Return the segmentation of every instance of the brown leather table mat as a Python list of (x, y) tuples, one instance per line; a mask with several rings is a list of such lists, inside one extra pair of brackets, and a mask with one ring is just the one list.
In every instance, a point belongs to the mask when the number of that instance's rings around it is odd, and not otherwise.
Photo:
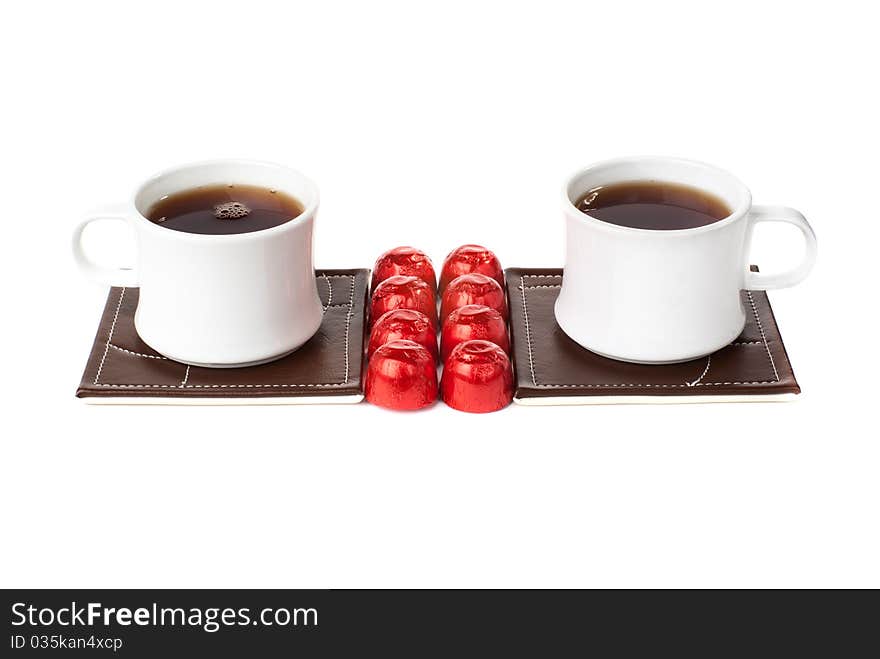
[(111, 288), (99, 328), (76, 396), (91, 402), (160, 403), (213, 402), (217, 403), (318, 402), (357, 402), (362, 399), (363, 344), (368, 274), (366, 269), (346, 270), (324, 270), (316, 272), (319, 292), (324, 309), (324, 319), (316, 335), (294, 353), (271, 363), (252, 367), (221, 369), (191, 367), (168, 359), (155, 352), (140, 339), (135, 330), (134, 317), (139, 292), (137, 288)]
[(553, 308), (562, 280), (562, 270), (553, 268), (535, 269), (512, 268), (505, 271), (511, 315), (511, 334), (516, 374), (515, 401), (527, 404), (562, 404), (604, 402), (679, 402), (679, 398), (692, 401), (780, 399), (790, 397), (800, 392), (766, 293), (746, 290), (741, 293), (747, 318), (743, 333), (730, 345), (707, 357), (683, 363), (667, 365), (643, 365), (626, 363), (598, 356), (581, 347), (568, 337), (556, 323)]

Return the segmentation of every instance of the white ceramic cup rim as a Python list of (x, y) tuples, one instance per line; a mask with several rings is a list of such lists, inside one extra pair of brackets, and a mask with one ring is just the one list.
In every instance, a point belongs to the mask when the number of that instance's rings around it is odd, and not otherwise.
[[(265, 161), (245, 159), (214, 159), (183, 164), (159, 172), (151, 176), (138, 186), (131, 198), (134, 220), (148, 231), (156, 231), (167, 237), (170, 232), (176, 239), (203, 243), (218, 242), (237, 242), (262, 239), (284, 232), (314, 216), (319, 203), (319, 194), (316, 184), (301, 172), (279, 164)], [(282, 184), (275, 187), (293, 196), (304, 206), (303, 211), (297, 216), (279, 225), (261, 230), (231, 234), (200, 234), (163, 228), (145, 217), (150, 207), (161, 199), (147, 193), (148, 188), (192, 170), (204, 169), (213, 167), (241, 167), (245, 169), (269, 169), (282, 172), (287, 176), (298, 181), (306, 193), (289, 191)], [(248, 184), (247, 180), (224, 180), (216, 180), (216, 183), (233, 183)], [(179, 192), (195, 187), (183, 185), (174, 191)]]
[[(718, 230), (740, 219), (751, 208), (751, 194), (745, 184), (728, 172), (708, 163), (687, 159), (657, 156), (633, 156), (599, 161), (581, 169), (568, 178), (562, 189), (563, 202), (569, 217), (578, 218), (591, 225), (607, 231), (657, 236), (693, 235)], [(727, 217), (703, 226), (683, 229), (647, 229), (621, 226), (601, 220), (579, 210), (575, 205), (578, 198), (594, 186), (583, 185), (590, 176), (611, 168), (623, 167), (628, 165), (651, 169), (651, 174), (647, 176), (622, 177), (614, 182), (621, 183), (632, 181), (672, 182), (686, 184), (704, 190), (704, 186), (684, 180), (680, 177), (671, 177), (668, 173), (671, 168), (700, 170), (711, 176), (728, 190), (729, 194), (720, 194), (716, 191), (707, 191), (720, 197), (730, 208), (731, 212)]]

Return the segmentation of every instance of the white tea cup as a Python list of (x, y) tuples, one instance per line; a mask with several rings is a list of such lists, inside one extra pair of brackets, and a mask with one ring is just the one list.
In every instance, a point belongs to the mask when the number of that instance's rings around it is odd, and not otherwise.
[[(562, 289), (555, 305), (555, 317), (562, 330), (582, 347), (608, 358), (637, 363), (673, 363), (705, 356), (729, 344), (742, 332), (746, 318), (739, 291), (789, 287), (804, 279), (815, 263), (817, 248), (814, 232), (801, 212), (783, 206), (753, 206), (749, 189), (729, 173), (704, 163), (680, 159), (655, 157), (636, 157), (611, 160), (592, 165), (571, 177), (563, 189), (567, 245)], [(575, 205), (585, 192), (613, 184), (641, 181), (662, 182), (691, 186), (721, 199), (731, 211), (729, 215), (712, 223), (694, 228), (666, 230), (635, 228), (608, 223), (578, 209)], [(805, 257), (795, 268), (774, 275), (749, 271), (752, 230), (759, 222), (784, 222), (798, 227), (806, 244)]]
[[(316, 185), (297, 171), (269, 163), (241, 160), (221, 160), (185, 165), (157, 174), (138, 187), (130, 201), (103, 209), (81, 223), (73, 233), (73, 250), (76, 261), (88, 276), (106, 285), (141, 288), (134, 322), (141, 340), (163, 356), (188, 364), (211, 367), (242, 367), (273, 361), (297, 349), (316, 333), (322, 321), (322, 308), (315, 280), (313, 258), (313, 226), (319, 200)], [(220, 184), (254, 185), (283, 192), (303, 203), (303, 213), (277, 226), (252, 232), (223, 235), (189, 233), (162, 227), (146, 218), (152, 206), (165, 197), (199, 187)], [(137, 246), (137, 265), (131, 268), (113, 268), (97, 264), (86, 256), (82, 243), (83, 231), (93, 221), (107, 219), (123, 221), (133, 229)]]

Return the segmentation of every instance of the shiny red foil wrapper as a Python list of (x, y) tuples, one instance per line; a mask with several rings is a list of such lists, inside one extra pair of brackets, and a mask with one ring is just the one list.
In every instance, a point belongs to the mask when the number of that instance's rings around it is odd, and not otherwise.
[(488, 276), (497, 281), (503, 288), (505, 284), (502, 267), (496, 255), (485, 247), (469, 244), (460, 246), (448, 254), (442, 266), (439, 288), (441, 294), (450, 282), (461, 275), (476, 273)]
[(465, 341), (476, 339), (489, 341), (499, 346), (509, 355), (510, 347), (507, 326), (503, 316), (496, 310), (483, 305), (467, 305), (450, 312), (443, 322), (441, 334), (441, 359), (445, 362), (452, 350), (459, 344)]
[(442, 323), (453, 310), (469, 305), (474, 304), (487, 306), (499, 312), (506, 321), (508, 314), (507, 306), (503, 287), (495, 280), (486, 275), (475, 273), (460, 276), (450, 282), (442, 294), (440, 317)]
[(441, 383), (441, 392), (444, 402), (452, 408), (465, 412), (482, 413), (497, 411), (507, 406), (513, 399), (513, 373), (510, 361), (506, 353), (497, 345), (491, 342), (482, 340), (470, 340), (456, 345), (445, 362)]
[(438, 355), (437, 338), (433, 322), (423, 313), (414, 309), (397, 309), (385, 313), (374, 322), (370, 335), (367, 354), (369, 359), (378, 348), (387, 343), (398, 340), (408, 340), (419, 344), (426, 348), (436, 361)]
[(390, 277), (398, 275), (414, 276), (424, 281), (435, 291), (437, 284), (436, 275), (432, 263), (426, 254), (417, 248), (406, 246), (401, 246), (389, 250), (381, 255), (375, 263), (372, 275), (371, 290), (375, 290), (380, 283)]
[(434, 289), (422, 280), (414, 276), (396, 275), (384, 280), (378, 284), (372, 295), (370, 310), (371, 323), (377, 321), (383, 314), (396, 309), (414, 309), (423, 313), (431, 320), (432, 324), (436, 329), (436, 299)]
[(430, 405), (437, 399), (438, 389), (436, 363), (428, 350), (420, 344), (406, 340), (397, 340), (385, 344), (376, 349), (368, 363), (365, 384), (365, 397), (370, 403), (392, 410), (416, 410)]

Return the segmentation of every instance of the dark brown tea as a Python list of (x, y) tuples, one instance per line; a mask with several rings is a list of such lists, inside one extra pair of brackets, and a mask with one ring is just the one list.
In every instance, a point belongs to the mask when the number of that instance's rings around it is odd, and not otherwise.
[(237, 234), (258, 231), (278, 226), (300, 215), (304, 209), (303, 204), (293, 197), (280, 191), (251, 185), (233, 184), (219, 184), (198, 187), (170, 195), (161, 199), (148, 210), (147, 218), (160, 226), (177, 231), (199, 234)]
[(602, 186), (592, 189), (578, 199), (575, 205), (579, 210), (599, 220), (624, 227), (655, 230), (667, 230), (690, 229), (711, 224), (729, 216), (731, 211), (724, 201), (712, 194), (691, 186), (665, 182), (643, 181), (633, 181)]

